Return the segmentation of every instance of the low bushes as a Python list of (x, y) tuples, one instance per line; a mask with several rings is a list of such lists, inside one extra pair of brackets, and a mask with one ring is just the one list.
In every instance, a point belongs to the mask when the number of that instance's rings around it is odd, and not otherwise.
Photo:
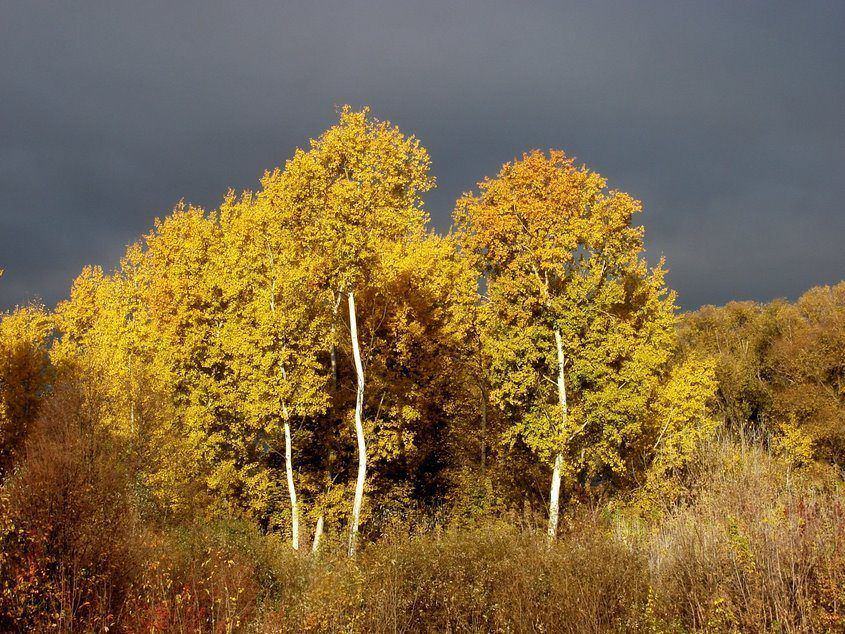
[(646, 557), (612, 540), (606, 528), (587, 523), (549, 548), (543, 536), (521, 532), (506, 523), (493, 521), (470, 528), (413, 536), (390, 536), (368, 547), (356, 561), (330, 555), (312, 564), (307, 571), (308, 582), (294, 610), (283, 603), (262, 618), (263, 631), (462, 632), (491, 631), (626, 631), (643, 624), (648, 596)]
[(53, 628), (102, 630), (118, 622), (132, 591), (132, 581), (138, 571), (138, 544), (132, 528), (135, 518), (126, 473), (114, 457), (116, 448), (109, 436), (97, 427), (99, 401), (66, 385), (57, 384), (55, 397), (47, 400), (27, 445), (25, 463), (11, 475), (0, 490), (0, 577), (3, 581), (0, 596), (0, 630)]
[(713, 445), (705, 455), (709, 463), (699, 478), (697, 496), (692, 504), (674, 509), (656, 528), (648, 544), (652, 583), (656, 598), (656, 612), (665, 622), (675, 624), (686, 630), (749, 631), (831, 631), (845, 628), (843, 605), (845, 598), (845, 502), (840, 479), (834, 473), (797, 471), (758, 448), (724, 443)]
[(544, 534), (504, 517), (454, 518), (449, 526), (421, 522), (419, 531), (396, 525), (350, 560), (338, 535), (328, 534), (318, 555), (293, 552), (282, 536), (264, 534), (245, 520), (210, 519), (197, 510), (196, 519), (172, 524), (145, 520), (135, 497), (131, 470), (123, 466), (114, 439), (97, 427), (97, 396), (73, 391), (63, 394), (61, 384), (45, 405), (28, 443), (26, 458), (0, 488), (0, 630), (167, 632), (390, 632), (827, 631), (845, 629), (845, 505), (841, 477), (828, 467), (794, 468), (758, 447), (727, 440), (711, 444), (702, 453), (688, 483), (685, 500), (645, 506), (640, 499), (570, 506), (559, 540), (549, 546)]

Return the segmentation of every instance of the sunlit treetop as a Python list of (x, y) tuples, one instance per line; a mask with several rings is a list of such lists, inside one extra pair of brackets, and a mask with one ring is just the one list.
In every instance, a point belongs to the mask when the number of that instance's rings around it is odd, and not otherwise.
[(389, 122), (371, 118), (368, 109), (354, 111), (347, 105), (340, 110), (339, 122), (310, 143), (309, 150), (298, 149), (282, 170), (269, 171), (262, 180), (263, 190), (259, 195), (276, 209), (279, 220), (291, 228), (321, 263), (321, 268), (332, 288), (354, 288), (371, 268), (383, 242), (401, 240), (418, 235), (425, 228), (428, 218), (423, 208), (422, 195), (434, 186), (434, 178), (429, 174), (430, 162), (428, 153), (414, 136), (407, 136)]
[(561, 151), (551, 150), (548, 154), (535, 150), (522, 156), (521, 160), (505, 164), (496, 178), (487, 178), (479, 184), (479, 194), (466, 194), (459, 199), (456, 209), (456, 222), (463, 231), (464, 248), (483, 257), (485, 269), (495, 273), (521, 269), (552, 273), (572, 264), (588, 250), (605, 254), (609, 260), (641, 252), (643, 228), (631, 225), (632, 216), (641, 211), (641, 204), (626, 193), (607, 189), (606, 179), (583, 166), (576, 166), (574, 160)]

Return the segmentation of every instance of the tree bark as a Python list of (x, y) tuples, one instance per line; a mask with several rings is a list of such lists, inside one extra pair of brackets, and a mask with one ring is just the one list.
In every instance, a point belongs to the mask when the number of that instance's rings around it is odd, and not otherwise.
[(312, 547), (312, 554), (316, 554), (318, 552), (323, 531), (324, 517), (322, 514), (318, 519), (316, 524), (313, 542)]
[[(292, 462), (292, 442), (289, 421), (289, 412), (284, 398), (281, 399), (282, 412), (284, 420), (285, 450), (285, 465), (288, 489), (291, 506), (291, 522), (292, 548), (298, 551), (299, 543), (299, 512), (294, 480)], [(276, 311), (275, 296), (276, 290), (275, 277), (271, 281), (270, 304), (271, 312), (274, 316)], [(285, 382), (287, 381), (287, 374), (283, 365), (281, 371), (282, 377)], [(271, 251), (270, 256), (271, 269), (275, 261)]]
[[(552, 477), (549, 507), (548, 537), (551, 542), (556, 538), (559, 516), (559, 501), (561, 477), (563, 462), (563, 454), (560, 450), (556, 453)], [(561, 411), (561, 430), (565, 429), (567, 422), (567, 402), (564, 369), (564, 357), (561, 334), (558, 328), (554, 332), (556, 345), (558, 365), (558, 373), (557, 384), (559, 400)]]
[(285, 406), (285, 413), (286, 419), (284, 423), (285, 445), (285, 464), (291, 507), (292, 548), (297, 551), (299, 547), (299, 514), (298, 505), (293, 475), (292, 460), (292, 445), (290, 427), (287, 417), (287, 409)]
[(548, 538), (550, 542), (555, 540), (557, 532), (559, 517), (559, 497), (563, 456), (561, 453), (557, 453), (555, 459), (552, 476), (550, 496), (548, 532)]
[(353, 356), (357, 379), (357, 387), (355, 413), (355, 427), (357, 439), (358, 459), (358, 469), (348, 547), (348, 556), (354, 556), (356, 549), (356, 543), (364, 491), (366, 472), (366, 445), (363, 424), (364, 382), (364, 373), (358, 338), (356, 313), (354, 296), (354, 292), (348, 292), (348, 306)]
[[(281, 404), (284, 421), (283, 425), (285, 438), (285, 467), (291, 507), (291, 522), (292, 548), (297, 551), (299, 547), (299, 511), (293, 474), (292, 459), (292, 443), (289, 420), (290, 420), (289, 411), (284, 398), (281, 398)], [(286, 369), (282, 366), (281, 371), (283, 379), (287, 381)]]

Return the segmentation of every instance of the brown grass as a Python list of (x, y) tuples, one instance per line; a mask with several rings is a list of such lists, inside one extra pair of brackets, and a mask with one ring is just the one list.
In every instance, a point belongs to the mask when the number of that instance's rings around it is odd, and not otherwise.
[(758, 448), (723, 443), (712, 446), (706, 455), (709, 462), (700, 477), (698, 497), (693, 504), (675, 509), (657, 528), (649, 544), (649, 561), (656, 598), (656, 612), (666, 621), (690, 630), (702, 629), (787, 632), (826, 631), (845, 628), (842, 603), (845, 598), (845, 506), (839, 478), (793, 471)]
[(471, 528), (407, 537), (392, 536), (368, 547), (356, 561), (331, 555), (309, 566), (306, 588), (294, 604), (282, 602), (263, 616), (262, 631), (459, 632), (500, 631), (527, 632), (539, 631), (572, 632), (630, 631), (643, 623), (648, 594), (646, 559), (612, 540), (606, 529), (587, 524), (549, 548), (541, 535), (524, 533), (503, 522), (491, 522)]
[(794, 470), (757, 447), (730, 441), (715, 442), (702, 453), (685, 502), (666, 505), (660, 513), (642, 514), (635, 503), (569, 509), (564, 534), (550, 547), (542, 533), (501, 518), (476, 519), (411, 534), (400, 526), (364, 548), (356, 560), (345, 557), (339, 538), (316, 557), (293, 553), (285, 541), (238, 520), (197, 522), (165, 527), (144, 523), (135, 510), (130, 472), (122, 466), (112, 439), (97, 428), (97, 398), (70, 392), (49, 400), (28, 446), (27, 460), (0, 489), (0, 627), (3, 631), (254, 632), (522, 632), (704, 631), (791, 632), (845, 630), (845, 508), (841, 477), (829, 470)]

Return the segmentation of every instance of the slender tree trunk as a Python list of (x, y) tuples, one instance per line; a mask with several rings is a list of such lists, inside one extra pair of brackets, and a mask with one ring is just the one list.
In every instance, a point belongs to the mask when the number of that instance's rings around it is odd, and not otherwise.
[(322, 514), (318, 519), (316, 524), (313, 542), (312, 547), (312, 553), (315, 554), (318, 552), (322, 535), (323, 533), (324, 516)]
[[(549, 511), (548, 537), (551, 542), (556, 538), (559, 516), (559, 500), (562, 468), (563, 464), (563, 454), (559, 451), (556, 455), (553, 469), (550, 496)], [(564, 357), (561, 334), (556, 328), (554, 332), (557, 352), (558, 368), (557, 386), (561, 413), (561, 429), (565, 429), (567, 422), (567, 403), (564, 370)]]
[(559, 497), (563, 456), (561, 453), (556, 454), (553, 470), (550, 495), (548, 534), (548, 538), (550, 542), (556, 538), (559, 516)]
[(353, 292), (348, 292), (348, 306), (353, 355), (357, 378), (357, 388), (355, 414), (355, 426), (357, 439), (358, 457), (358, 469), (348, 547), (349, 556), (355, 555), (357, 535), (359, 526), (360, 514), (363, 498), (366, 473), (366, 445), (362, 418), (363, 414), (364, 392), (364, 373), (358, 338), (356, 313), (354, 296)]
[(285, 464), (291, 507), (292, 548), (297, 551), (299, 547), (299, 512), (293, 474), (292, 461), (292, 443), (289, 423), (287, 417), (287, 409), (285, 406), (285, 419), (284, 423), (285, 445)]
[[(287, 482), (291, 507), (291, 530), (292, 548), (297, 551), (299, 547), (299, 512), (294, 480), (292, 462), (292, 443), (289, 420), (289, 412), (284, 398), (281, 399), (282, 412), (284, 420), (285, 450), (285, 465)], [(275, 299), (276, 289), (275, 278), (271, 279), (270, 309), (272, 314), (275, 315), (276, 309)], [(281, 366), (281, 372), (283, 380), (287, 383), (287, 375), (284, 366)], [(274, 260), (271, 252), (270, 257), (271, 268), (273, 266)]]

